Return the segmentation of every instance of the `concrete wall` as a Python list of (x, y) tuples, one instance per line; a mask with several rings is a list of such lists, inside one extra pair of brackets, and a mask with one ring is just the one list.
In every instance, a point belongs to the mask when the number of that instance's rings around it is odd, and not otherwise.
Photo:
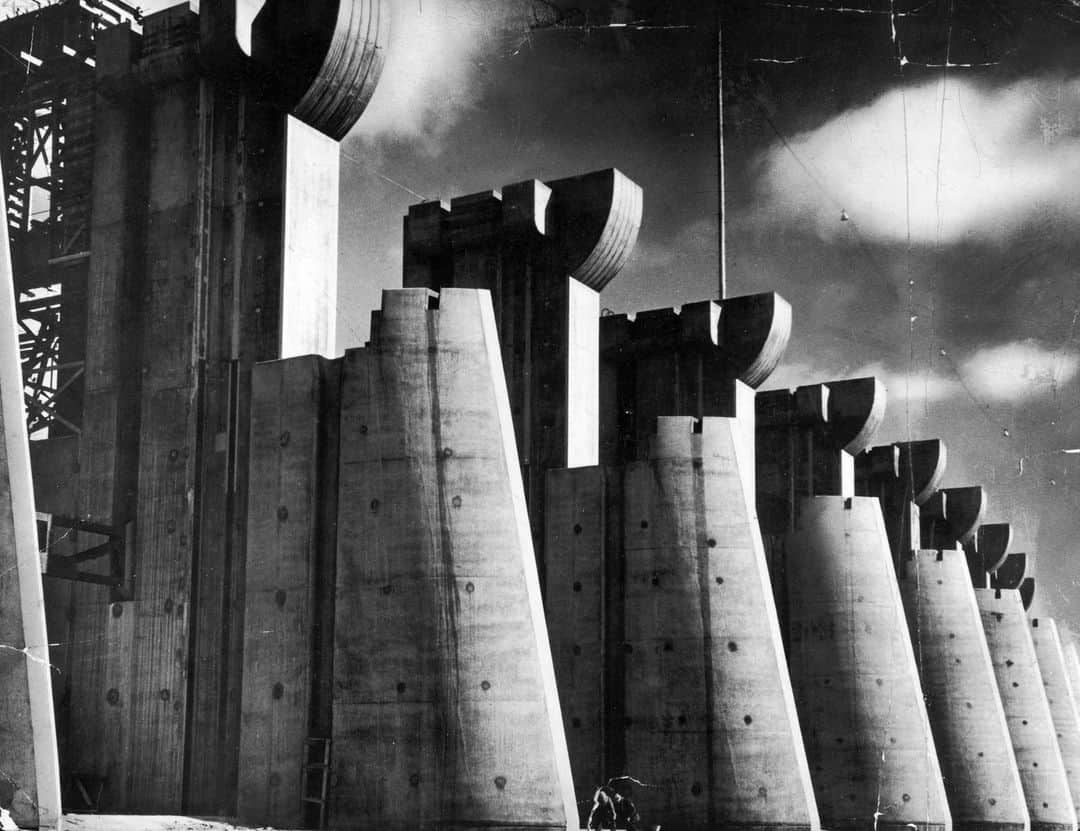
[(824, 828), (891, 828), (950, 829), (952, 822), (889, 547), (878, 500), (864, 497), (821, 496), (801, 500), (798, 527), (786, 542), (790, 625), (789, 666), (822, 822)]
[(1029, 625), (1018, 592), (1013, 590), (975, 589), (981, 617), (1023, 786), (1033, 830), (1069, 831), (1076, 828), (1077, 818), (1056, 736), (1056, 732), (1042, 680)]
[[(244, 595), (243, 690), (237, 817), (246, 824), (298, 828), (307, 822), (300, 798), (303, 783), (301, 764), (307, 757), (305, 742), (310, 737), (329, 738), (329, 663), (332, 634), (334, 563), (336, 544), (340, 362), (310, 356), (261, 364), (254, 369), (247, 545), (251, 555), (246, 561)], [(321, 781), (317, 771), (312, 782)]]
[(902, 564), (900, 589), (955, 829), (1026, 829), (1030, 822), (1016, 760), (964, 552), (959, 550), (919, 550)]

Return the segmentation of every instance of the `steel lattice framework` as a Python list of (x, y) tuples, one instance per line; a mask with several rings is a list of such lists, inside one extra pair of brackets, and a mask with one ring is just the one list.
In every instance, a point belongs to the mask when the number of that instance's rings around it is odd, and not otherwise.
[[(81, 419), (86, 317), (85, 287), (90, 248), (90, 211), (93, 169), (95, 86), (94, 37), (99, 29), (125, 21), (138, 22), (138, 10), (115, 0), (64, 0), (0, 22), (0, 146), (19, 316), (21, 352), (30, 435), (35, 438), (78, 433)], [(0, 4), (0, 13), (12, 10)]]

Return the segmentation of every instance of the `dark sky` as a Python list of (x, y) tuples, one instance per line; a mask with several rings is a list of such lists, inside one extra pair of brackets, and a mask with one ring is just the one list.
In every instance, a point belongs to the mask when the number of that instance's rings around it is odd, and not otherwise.
[[(1036, 554), (1037, 610), (1080, 632), (1080, 592), (1073, 541), (1080, 539), (1080, 451), (1079, 411), (1080, 227), (1080, 0), (807, 0), (800, 2), (729, 0), (724, 9), (727, 258), (730, 294), (777, 290), (795, 306), (794, 336), (785, 361), (766, 388), (877, 374), (889, 390), (889, 415), (878, 442), (940, 436), (950, 448), (949, 485), (983, 484), (991, 494), (988, 520), (1014, 523), (1014, 550)], [(604, 294), (603, 305), (622, 312), (713, 298), (718, 290), (715, 41), (712, 6), (690, 0), (479, 0), (398, 0), (395, 33), (382, 82), (367, 113), (343, 147), (339, 348), (363, 343), (381, 288), (400, 285), (401, 217), (419, 199), (457, 196), (533, 177), (548, 179), (615, 165), (645, 189), (644, 224), (634, 258)]]

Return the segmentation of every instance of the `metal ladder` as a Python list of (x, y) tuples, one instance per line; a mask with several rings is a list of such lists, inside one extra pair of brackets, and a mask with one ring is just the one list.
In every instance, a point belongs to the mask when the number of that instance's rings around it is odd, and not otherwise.
[(306, 816), (310, 806), (313, 813), (317, 811), (317, 823), (314, 827), (320, 829), (326, 829), (331, 742), (330, 738), (320, 738), (310, 737), (305, 740), (304, 758), (302, 770), (302, 800)]

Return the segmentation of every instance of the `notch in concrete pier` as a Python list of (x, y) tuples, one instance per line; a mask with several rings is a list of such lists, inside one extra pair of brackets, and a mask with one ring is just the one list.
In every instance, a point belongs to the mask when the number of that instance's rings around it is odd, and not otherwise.
[(679, 309), (667, 308), (601, 318), (601, 350), (600, 459), (605, 464), (624, 464), (647, 455), (647, 441), (659, 417), (681, 415), (697, 418), (735, 416), (735, 381), (756, 389), (772, 372), (783, 355), (790, 335), (792, 315), (789, 303), (773, 292), (684, 305)]

